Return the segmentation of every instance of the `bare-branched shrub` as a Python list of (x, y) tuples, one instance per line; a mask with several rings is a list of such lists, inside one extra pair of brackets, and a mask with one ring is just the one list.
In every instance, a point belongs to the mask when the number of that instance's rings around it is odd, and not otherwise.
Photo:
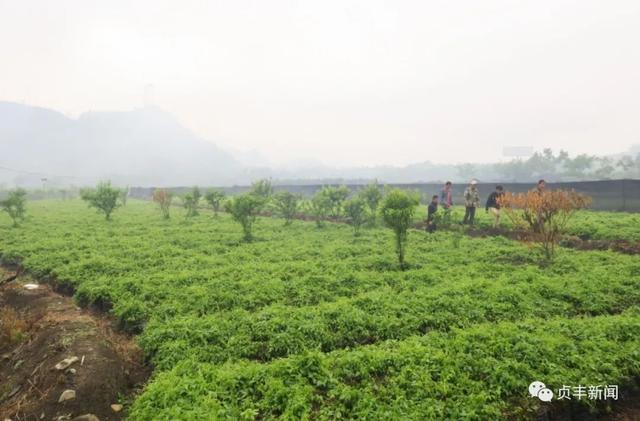
[(8, 307), (0, 309), (0, 349), (13, 343), (20, 340), (27, 328), (27, 324), (21, 319), (16, 311)]
[(153, 194), (153, 202), (157, 203), (165, 219), (170, 219), (170, 209), (172, 202), (173, 198), (173, 194), (169, 191), (165, 189), (156, 189)]
[(540, 244), (547, 261), (553, 260), (555, 252), (555, 247), (566, 230), (568, 223), (578, 210), (586, 208), (591, 202), (591, 197), (574, 191), (555, 190), (553, 191), (531, 191), (527, 193), (506, 193), (498, 200), (503, 211), (516, 227), (527, 230), (535, 241)]

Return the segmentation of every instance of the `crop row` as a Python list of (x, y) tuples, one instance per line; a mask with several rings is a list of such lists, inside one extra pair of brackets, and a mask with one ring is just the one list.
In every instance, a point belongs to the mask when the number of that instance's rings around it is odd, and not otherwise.
[[(137, 420), (151, 420), (158, 414), (174, 419), (468, 419), (533, 418), (542, 403), (527, 396), (527, 385), (535, 379), (542, 381), (553, 390), (565, 385), (597, 385), (616, 384), (623, 391), (640, 373), (640, 310), (636, 307), (621, 315), (587, 318), (542, 320), (535, 318), (520, 321), (478, 325), (465, 330), (457, 329), (449, 333), (434, 332), (423, 336), (326, 354), (314, 351), (264, 364), (242, 362), (219, 365), (203, 363), (187, 358), (170, 371), (162, 372), (135, 403), (130, 416)], [(594, 403), (585, 399), (575, 404), (589, 405)]]
[(632, 277), (640, 268), (627, 256), (611, 261), (604, 260), (601, 268), (564, 275), (562, 282), (552, 273), (536, 273), (535, 281), (525, 272), (499, 275), (495, 278), (469, 276), (434, 285), (415, 282), (400, 290), (387, 286), (353, 297), (311, 306), (293, 307), (282, 304), (271, 305), (254, 312), (239, 309), (234, 311), (211, 314), (201, 317), (188, 316), (166, 317), (161, 313), (150, 322), (140, 341), (159, 367), (170, 367), (179, 359), (190, 354), (202, 361), (221, 363), (228, 360), (247, 359), (266, 361), (314, 349), (325, 352), (393, 339), (400, 339), (434, 330), (446, 331), (456, 327), (461, 328), (484, 322), (514, 321), (535, 317), (541, 320), (556, 316), (572, 317), (618, 313), (640, 302), (640, 291)]

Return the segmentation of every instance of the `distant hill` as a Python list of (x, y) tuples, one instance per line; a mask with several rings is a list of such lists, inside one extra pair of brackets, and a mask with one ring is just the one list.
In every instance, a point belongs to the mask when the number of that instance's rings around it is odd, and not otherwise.
[(0, 182), (39, 185), (41, 177), (47, 177), (50, 184), (90, 184), (102, 179), (109, 179), (118, 184), (152, 185), (201, 184), (212, 185), (233, 184), (243, 168), (230, 154), (186, 129), (170, 114), (154, 107), (147, 107), (127, 112), (91, 112), (83, 114), (77, 119), (71, 119), (57, 112), (47, 109), (0, 101), (0, 168)]
[[(269, 177), (279, 184), (365, 183), (377, 178), (382, 183), (442, 182), (448, 180), (465, 183), (472, 178), (488, 181), (532, 181), (543, 178), (553, 181), (567, 181), (624, 178), (640, 178), (640, 145), (633, 145), (628, 152), (606, 157), (578, 156), (571, 160), (566, 153), (554, 155), (550, 150), (538, 153), (526, 160), (487, 164), (442, 164), (425, 162), (402, 166), (383, 166), (336, 168), (313, 160), (303, 160), (276, 168), (270, 167), (268, 160), (257, 151), (244, 152), (223, 150), (184, 127), (170, 114), (152, 106), (125, 112), (88, 112), (73, 120), (53, 110), (0, 101), (0, 187), (16, 185), (35, 187), (42, 186), (41, 178), (47, 178), (47, 186), (86, 186), (107, 179), (119, 185), (142, 186), (220, 186), (245, 185), (260, 178)], [(624, 163), (620, 160), (623, 156), (629, 157)]]

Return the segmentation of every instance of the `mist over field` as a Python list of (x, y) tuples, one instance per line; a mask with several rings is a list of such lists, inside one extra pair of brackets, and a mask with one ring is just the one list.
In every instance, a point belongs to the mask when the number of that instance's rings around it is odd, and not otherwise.
[[(116, 0), (108, 3), (74, 0), (55, 2), (28, 0), (19, 2), (0, 1), (0, 53), (4, 58), (0, 71), (0, 184), (38, 186), (45, 177), (50, 185), (87, 185), (106, 178), (120, 185), (246, 184), (260, 177), (271, 177), (278, 182), (321, 182), (331, 180), (406, 182), (479, 179), (528, 182), (539, 176), (562, 180), (638, 177), (637, 162), (619, 162), (623, 154), (635, 161), (640, 145), (640, 95), (639, 4), (624, 0), (605, 5), (598, 0), (519, 3), (497, 0), (451, 4), (444, 2), (287, 2), (164, 2)], [(551, 172), (549, 162), (532, 163), (528, 169), (492, 166), (518, 158), (524, 161), (550, 148), (557, 158), (564, 151), (577, 162), (559, 162)], [(516, 157), (504, 153), (505, 148), (517, 146), (529, 152)]]
[(449, 164), (426, 161), (403, 166), (336, 167), (309, 160), (274, 166), (259, 153), (249, 154), (227, 149), (199, 136), (181, 123), (175, 116), (155, 106), (147, 106), (129, 111), (84, 113), (74, 119), (53, 110), (7, 102), (0, 102), (0, 183), (6, 186), (40, 187), (44, 183), (53, 187), (92, 185), (101, 180), (110, 180), (118, 185), (155, 186), (179, 186), (196, 184), (214, 186), (245, 185), (260, 177), (272, 177), (277, 183), (302, 184), (332, 182), (366, 183), (375, 179), (392, 183), (437, 182), (448, 180), (465, 182), (474, 177), (486, 181), (517, 181), (530, 182), (541, 176), (555, 181), (624, 178), (640, 177), (640, 143), (621, 153), (598, 157), (582, 154), (572, 158), (560, 151), (539, 151), (533, 157), (490, 164)]

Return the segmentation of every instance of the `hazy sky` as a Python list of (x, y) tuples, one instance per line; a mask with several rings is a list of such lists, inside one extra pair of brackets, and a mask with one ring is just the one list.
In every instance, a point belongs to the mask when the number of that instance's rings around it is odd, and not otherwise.
[(72, 115), (91, 110), (128, 110), (142, 105), (145, 85), (153, 84), (155, 104), (175, 114), (187, 126), (212, 141), (239, 149), (259, 149), (276, 163), (308, 157), (337, 164), (400, 164), (428, 160), (435, 162), (492, 161), (499, 159), (504, 145), (527, 145), (598, 154), (621, 152), (640, 140), (640, 1), (587, 0), (518, 1), (514, 0), (318, 1), (186, 1), (0, 0), (0, 99), (54, 108)]

